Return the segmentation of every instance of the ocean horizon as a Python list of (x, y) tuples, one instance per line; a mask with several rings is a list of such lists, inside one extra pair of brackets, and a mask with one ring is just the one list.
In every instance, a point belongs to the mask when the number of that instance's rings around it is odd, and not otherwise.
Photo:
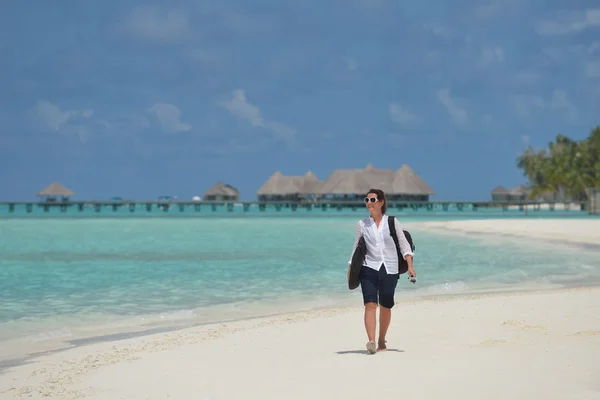
[[(12, 352), (15, 348), (42, 349), (95, 336), (186, 326), (321, 308), (361, 305), (360, 289), (349, 291), (346, 285), (346, 273), (356, 222), (367, 214), (363, 211), (339, 214), (335, 212), (268, 214), (214, 215), (203, 213), (204, 218), (186, 218), (179, 215), (139, 216), (105, 214), (105, 219), (94, 215), (84, 217), (50, 216), (0, 217), (0, 291), (3, 295), (0, 311), (0, 349)], [(490, 213), (475, 212), (402, 214), (389, 211), (408, 224), (416, 245), (415, 264), (419, 280), (413, 285), (403, 275), (398, 286), (398, 301), (422, 296), (463, 294), (480, 291), (540, 289), (600, 283), (600, 252), (596, 248), (493, 235), (446, 235), (419, 228), (419, 223), (434, 220), (481, 219), (597, 218), (581, 212), (544, 211), (524, 213), (517, 211)]]

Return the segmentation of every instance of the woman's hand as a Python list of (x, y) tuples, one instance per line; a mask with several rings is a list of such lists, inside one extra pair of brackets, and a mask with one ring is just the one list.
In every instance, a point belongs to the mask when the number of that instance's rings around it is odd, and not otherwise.
[(408, 267), (407, 271), (409, 276), (414, 277), (416, 277), (416, 273), (414, 269), (413, 261), (413, 257), (410, 255), (406, 255), (405, 260), (407, 261)]
[(412, 277), (416, 277), (416, 273), (413, 266), (409, 266), (408, 269), (408, 275)]

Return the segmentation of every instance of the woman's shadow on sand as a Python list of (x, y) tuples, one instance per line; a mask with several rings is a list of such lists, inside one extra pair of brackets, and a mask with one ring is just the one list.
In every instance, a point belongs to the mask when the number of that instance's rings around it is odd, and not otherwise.
[[(372, 355), (374, 354), (370, 354), (366, 349), (364, 350), (353, 350), (337, 351), (336, 354), (340, 355), (351, 354), (368, 355)], [(405, 351), (404, 350), (392, 348), (388, 348), (385, 352), (393, 352), (402, 353)]]

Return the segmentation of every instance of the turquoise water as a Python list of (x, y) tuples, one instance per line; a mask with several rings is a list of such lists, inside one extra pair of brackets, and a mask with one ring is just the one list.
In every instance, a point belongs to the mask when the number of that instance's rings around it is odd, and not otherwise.
[[(216, 321), (302, 309), (361, 303), (360, 292), (347, 290), (345, 278), (355, 224), (361, 213), (351, 216), (232, 218), (0, 218), (0, 344), (18, 339), (33, 343), (63, 338), (160, 326)], [(417, 247), (416, 264), (419, 279), (416, 286), (401, 278), (398, 290), (399, 296), (456, 293), (472, 290), (591, 283), (600, 283), (600, 250), (508, 238), (451, 236), (429, 233), (418, 229), (419, 222), (431, 218), (415, 217), (408, 220)]]

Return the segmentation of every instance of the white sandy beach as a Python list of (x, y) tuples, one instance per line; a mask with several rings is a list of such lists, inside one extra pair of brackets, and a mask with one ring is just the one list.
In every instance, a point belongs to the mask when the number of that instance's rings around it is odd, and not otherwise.
[(431, 229), (439, 232), (454, 233), (483, 234), (494, 234), (509, 235), (547, 240), (586, 244), (600, 244), (600, 218), (595, 219), (541, 219), (537, 220), (531, 219), (516, 220), (512, 219), (463, 220), (447, 221), (431, 221), (415, 224), (409, 223), (405, 225), (417, 227), (421, 229)]
[[(388, 338), (389, 352), (372, 355), (366, 353), (360, 294), (356, 292), (357, 308), (325, 310), (200, 327), (142, 337), (92, 344), (31, 359), (29, 363), (0, 370), (0, 399), (200, 399), (353, 399), (380, 398), (431, 399), (492, 399), (596, 400), (600, 398), (600, 287), (591, 287), (524, 293), (476, 295), (401, 301), (395, 308)], [(600, 221), (538, 221), (496, 221), (442, 222), (453, 229), (527, 235), (541, 237), (558, 227), (566, 234), (597, 244)]]

